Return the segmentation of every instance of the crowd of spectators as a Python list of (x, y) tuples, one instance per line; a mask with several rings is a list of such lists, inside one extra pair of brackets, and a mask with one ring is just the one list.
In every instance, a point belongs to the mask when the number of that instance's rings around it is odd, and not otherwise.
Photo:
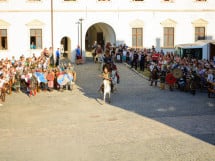
[[(26, 86), (26, 91), (23, 91), (29, 94), (28, 83), (30, 82), (28, 82), (34, 74), (36, 72), (42, 73), (44, 78), (47, 79), (47, 83), (43, 86), (44, 90), (48, 90), (51, 91), (55, 88), (54, 83), (54, 82), (51, 83), (50, 81), (54, 81), (52, 76), (51, 78), (50, 74), (54, 74), (55, 79), (56, 78), (58, 73), (58, 75), (63, 73), (64, 72), (70, 72), (76, 76), (74, 69), (74, 67), (71, 63), (65, 64), (60, 64), (59, 60), (57, 60), (57, 66), (55, 66), (53, 57), (52, 48), (49, 49), (49, 50), (45, 48), (42, 52), (40, 56), (35, 56), (35, 54), (34, 54), (30, 57), (26, 57), (22, 55), (17, 59), (15, 59), (14, 55), (11, 59), (7, 58), (3, 59), (0, 60), (0, 88), (1, 92), (3, 88), (5, 84), (12, 83), (12, 86), (13, 90), (18, 91), (22, 88), (22, 82), (23, 80)], [(48, 80), (48, 78), (52, 79), (53, 80)]]
[[(149, 71), (151, 74), (155, 67), (159, 74), (173, 72), (174, 69), (181, 69), (183, 76), (185, 77), (190, 74), (195, 72), (199, 79), (198, 80), (199, 86), (205, 86), (209, 82), (215, 82), (215, 61), (213, 60), (206, 60), (204, 59), (200, 60), (196, 58), (188, 57), (181, 57), (174, 52), (168, 52), (164, 53), (163, 50), (159, 51), (156, 51), (155, 47), (153, 46), (149, 49), (141, 49), (129, 48), (125, 46), (127, 45), (121, 45), (117, 48), (113, 48), (115, 60), (120, 62), (124, 62), (128, 64), (133, 68), (136, 70), (144, 71), (145, 70)], [(161, 78), (158, 75), (157, 79)], [(151, 75), (149, 79), (150, 81), (151, 79)]]

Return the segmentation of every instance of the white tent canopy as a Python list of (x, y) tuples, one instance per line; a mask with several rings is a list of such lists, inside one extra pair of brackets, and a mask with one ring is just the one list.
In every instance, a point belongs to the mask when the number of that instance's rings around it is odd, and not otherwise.
[(176, 45), (176, 48), (188, 49), (197, 48), (201, 48), (206, 45), (211, 43), (214, 44), (215, 44), (215, 40), (201, 40), (197, 41), (194, 43), (180, 44)]

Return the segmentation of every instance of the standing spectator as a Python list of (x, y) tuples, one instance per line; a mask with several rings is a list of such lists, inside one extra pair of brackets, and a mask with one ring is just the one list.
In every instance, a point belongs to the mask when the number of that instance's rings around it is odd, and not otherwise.
[(36, 62), (37, 58), (35, 55), (35, 53), (33, 53), (33, 56), (31, 58), (33, 62)]
[(214, 77), (212, 69), (209, 69), (207, 77), (207, 81), (213, 83), (214, 81)]
[(110, 54), (111, 54), (112, 60), (114, 61), (116, 53), (116, 49), (117, 48), (113, 47)]
[(144, 71), (145, 64), (145, 60), (146, 56), (145, 53), (142, 52), (141, 54), (140, 61), (140, 70), (143, 71)]
[(82, 59), (80, 46), (78, 45), (76, 49), (76, 63), (77, 65), (82, 63)]
[(96, 54), (96, 50), (98, 45), (96, 40), (92, 46), (92, 50), (93, 48), (92, 54), (94, 62), (97, 62), (95, 60)]
[(130, 64), (130, 53), (128, 49), (126, 52), (126, 63)]
[(155, 82), (155, 86), (157, 86), (157, 82), (159, 75), (158, 74), (159, 70), (158, 70), (157, 66), (154, 66), (154, 67), (151, 73), (151, 82), (150, 86), (153, 86), (153, 82)]
[(139, 57), (136, 51), (134, 51), (133, 58), (131, 66), (132, 69), (134, 66), (135, 70), (137, 70), (138, 58)]
[(58, 66), (59, 65), (60, 57), (60, 48), (57, 48), (57, 50), (55, 54), (56, 56), (56, 61), (55, 66)]
[(49, 49), (49, 57), (50, 65), (53, 66), (54, 66), (54, 62), (53, 49), (51, 46)]
[(98, 45), (96, 49), (96, 53), (95, 60), (93, 61), (98, 62), (99, 60), (99, 58), (101, 58), (103, 51), (101, 45)]
[(53, 69), (49, 69), (48, 72), (47, 76), (46, 77), (46, 78), (48, 82), (48, 90), (51, 91), (53, 90), (54, 85), (54, 81), (55, 75), (54, 71), (51, 70)]
[(122, 62), (122, 58), (123, 52), (122, 45), (120, 45), (118, 49), (116, 57), (117, 59), (117, 61)]
[(12, 56), (12, 60), (11, 61), (13, 66), (15, 64), (16, 60), (15, 61), (15, 56)]

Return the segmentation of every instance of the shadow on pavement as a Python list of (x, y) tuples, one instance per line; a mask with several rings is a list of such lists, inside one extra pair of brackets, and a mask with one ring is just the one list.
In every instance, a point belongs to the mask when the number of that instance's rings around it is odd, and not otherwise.
[[(179, 91), (175, 90), (172, 92), (167, 89), (165, 90), (161, 90), (157, 87), (149, 86), (149, 82), (122, 64), (117, 64), (118, 69), (120, 74), (120, 83), (117, 87), (119, 92), (112, 94), (111, 105), (127, 110), (152, 119), (165, 124), (173, 128), (188, 134), (211, 144), (215, 146), (215, 99), (211, 98), (207, 98), (207, 93), (197, 91), (199, 92), (194, 96), (189, 93)], [(91, 60), (87, 60), (86, 64), (76, 66), (76, 70), (78, 75), (77, 84), (82, 89), (80, 89), (87, 97), (92, 98), (96, 100), (101, 99), (101, 94), (97, 91), (100, 85), (102, 80), (97, 76), (101, 73), (98, 69), (98, 64), (94, 64)]]

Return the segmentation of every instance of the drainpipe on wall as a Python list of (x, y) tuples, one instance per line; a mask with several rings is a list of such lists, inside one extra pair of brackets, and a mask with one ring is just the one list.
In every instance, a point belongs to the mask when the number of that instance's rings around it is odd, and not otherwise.
[(54, 40), (53, 31), (53, 0), (51, 0), (51, 44), (53, 52), (53, 56), (55, 57), (54, 50), (55, 52), (54, 46), (54, 42), (53, 38)]

